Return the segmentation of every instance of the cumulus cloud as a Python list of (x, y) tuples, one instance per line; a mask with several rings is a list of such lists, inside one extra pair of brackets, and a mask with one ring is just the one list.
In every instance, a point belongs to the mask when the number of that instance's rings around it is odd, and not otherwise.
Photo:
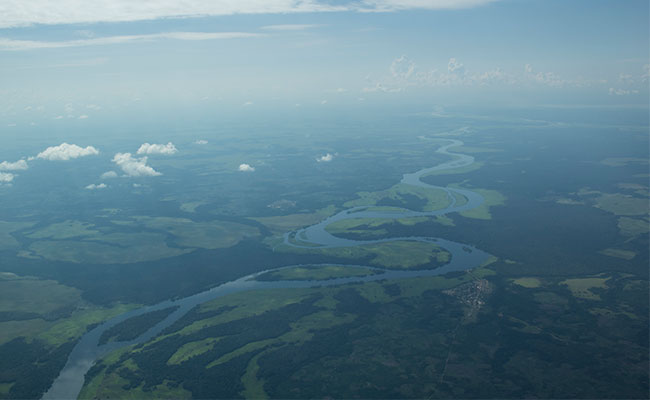
[(197, 140), (193, 143), (196, 144), (200, 145), (204, 145), (208, 144), (208, 141), (207, 140), (199, 139), (201, 140)]
[(0, 163), (0, 171), (7, 171), (24, 170), (28, 169), (28, 165), (26, 161), (24, 160), (18, 160), (20, 161), (12, 162), (4, 161)]
[(174, 146), (172, 142), (168, 142), (166, 145), (160, 144), (152, 144), (146, 143), (142, 144), (138, 150), (137, 149), (137, 154), (141, 155), (144, 154), (162, 154), (169, 155), (174, 154), (179, 150)]
[(238, 32), (170, 32), (166, 33), (101, 37), (89, 39), (83, 39), (60, 41), (44, 41), (20, 40), (5, 38), (0, 38), (0, 51), (11, 51), (79, 47), (103, 45), (111, 45), (125, 43), (150, 41), (167, 39), (176, 40), (193, 40), (191, 41), (258, 37), (263, 35), (258, 33)]
[(242, 172), (251, 172), (255, 171), (255, 168), (248, 164), (244, 163), (239, 165), (238, 170)]
[(14, 174), (10, 173), (4, 173), (0, 172), (0, 183), (7, 183), (12, 182), (15, 176)]
[(208, 0), (186, 0), (181, 2), (165, 0), (134, 1), (130, 0), (99, 0), (95, 1), (79, 0), (33, 0), (27, 1), (12, 0), (0, 2), (0, 28), (27, 26), (35, 24), (83, 24), (103, 22), (122, 22), (184, 17), (185, 18), (242, 14), (277, 14), (342, 11), (374, 12), (384, 12), (414, 9), (453, 9), (474, 7), (490, 3), (497, 0), (369, 0), (332, 4), (332, 2), (317, 0), (298, 1), (292, 0), (222, 0), (218, 1)]
[(157, 176), (162, 175), (161, 173), (156, 171), (151, 167), (147, 165), (147, 157), (136, 158), (130, 153), (116, 153), (112, 161), (119, 166), (126, 175), (130, 177)]
[(101, 180), (102, 179), (106, 179), (117, 178), (118, 176), (116, 172), (114, 171), (108, 171), (100, 175)]
[(87, 115), (83, 114), (85, 115), (81, 115), (77, 118), (80, 119), (85, 119), (89, 118), (88, 115)]
[(330, 153), (328, 153), (316, 159), (316, 161), (320, 163), (323, 162), (328, 162), (332, 161), (334, 157), (335, 156)]
[(451, 74), (459, 75), (461, 76), (465, 74), (465, 68), (463, 64), (458, 61), (454, 58), (450, 58), (449, 62), (448, 63), (448, 72)]
[(84, 148), (74, 144), (64, 143), (60, 144), (62, 145), (49, 147), (36, 156), (38, 158), (54, 161), (64, 161), (81, 157), (100, 154), (98, 150), (92, 146), (88, 146)]
[(408, 79), (412, 76), (415, 71), (415, 64), (409, 59), (403, 55), (402, 56), (394, 60), (391, 65), (390, 68), (391, 75), (395, 78), (400, 79)]
[(103, 189), (107, 187), (107, 185), (103, 183), (99, 183), (101, 184), (91, 184), (86, 186), (85, 189), (90, 190), (92, 190)]

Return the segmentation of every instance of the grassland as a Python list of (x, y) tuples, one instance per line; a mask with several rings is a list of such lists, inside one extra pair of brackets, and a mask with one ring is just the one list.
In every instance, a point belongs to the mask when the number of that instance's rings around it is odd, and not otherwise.
[(606, 282), (611, 278), (607, 277), (591, 277), (587, 278), (568, 279), (559, 283), (562, 285), (566, 285), (569, 289), (574, 297), (589, 300), (599, 300), (601, 299), (599, 294), (593, 292), (592, 289), (597, 288), (607, 289)]
[[(87, 382), (79, 398), (104, 397), (123, 397), (124, 388), (129, 388), (128, 395), (142, 395), (143, 386), (135, 387), (122, 377), (128, 375), (118, 372), (123, 369), (133, 370), (137, 377), (140, 366), (128, 354), (134, 355), (149, 351), (170, 338), (175, 337), (200, 338), (200, 334), (235, 322), (240, 323), (250, 319), (318, 296), (314, 311), (292, 321), (285, 332), (275, 337), (246, 342), (230, 351), (215, 354), (211, 362), (199, 366), (206, 376), (218, 368), (236, 363), (243, 358), (247, 360), (239, 374), (242, 388), (239, 394), (245, 397), (268, 398), (265, 388), (266, 381), (260, 374), (259, 359), (288, 346), (301, 346), (313, 340), (318, 332), (354, 323), (359, 317), (354, 312), (342, 311), (342, 294), (351, 290), (373, 304), (390, 303), (398, 299), (418, 299), (424, 292), (449, 289), (477, 278), (465, 272), (452, 278), (434, 277), (398, 280), (390, 283), (395, 288), (387, 292), (386, 284), (381, 282), (370, 282), (362, 285), (301, 289), (272, 289), (232, 294), (203, 304), (196, 310), (196, 316), (185, 325), (154, 339), (139, 349), (127, 349), (115, 352), (102, 360), (102, 370)], [(229, 340), (230, 336), (211, 336), (182, 343), (165, 362), (171, 368), (187, 368), (196, 360), (203, 360), (215, 351), (215, 346), (224, 340)], [(167, 382), (147, 389), (143, 398), (177, 396), (183, 398), (189, 395), (186, 391), (175, 393), (170, 388), (181, 390), (182, 386)], [(491, 275), (493, 271), (481, 268), (473, 272), (479, 276)], [(355, 306), (346, 303), (345, 308)]]
[(604, 193), (596, 199), (596, 207), (612, 213), (616, 215), (634, 216), (635, 215), (647, 215), (650, 211), (649, 205), (650, 205), (648, 198), (633, 197), (629, 195)]
[(517, 285), (527, 288), (537, 288), (541, 286), (542, 284), (541, 280), (537, 278), (531, 277), (523, 277), (521, 278), (513, 279), (512, 282)]
[(426, 177), (433, 176), (448, 175), (455, 174), (462, 174), (474, 171), (479, 169), (484, 166), (484, 162), (475, 162), (467, 166), (451, 169), (447, 170), (435, 171), (426, 175)]
[(332, 257), (343, 258), (351, 260), (362, 260), (372, 266), (390, 269), (410, 269), (422, 267), (431, 268), (432, 263), (438, 265), (444, 264), (450, 260), (450, 254), (435, 244), (422, 242), (403, 240), (405, 241), (398, 241), (364, 245), (351, 247), (323, 248), (316, 247), (312, 248), (298, 248), (279, 244), (276, 248), (277, 251), (291, 252), (305, 254), (314, 253)]
[[(362, 237), (381, 237), (387, 235), (388, 231), (382, 228), (383, 225), (396, 223), (405, 226), (412, 226), (428, 220), (428, 217), (413, 217), (409, 218), (388, 219), (382, 218), (356, 218), (346, 219), (332, 223), (325, 228), (326, 231), (334, 235), (349, 234), (353, 234)], [(447, 224), (448, 220), (440, 220)]]
[[(398, 206), (417, 211), (433, 211), (444, 208), (449, 205), (449, 198), (446, 191), (439, 189), (433, 189), (403, 184), (399, 183), (386, 190), (374, 192), (357, 192), (358, 199), (352, 200), (344, 203), (344, 207), (349, 208), (359, 206), (372, 206), (383, 205), (381, 201), (389, 201)], [(422, 205), (417, 208), (409, 207), (410, 197), (416, 197)]]
[[(40, 339), (53, 346), (57, 346), (79, 337), (85, 332), (88, 326), (105, 320), (135, 307), (135, 305), (118, 304), (108, 308), (96, 306), (86, 302), (81, 297), (81, 291), (75, 288), (63, 285), (55, 281), (34, 278), (3, 274), (4, 279), (0, 279), (0, 312), (8, 316), (7, 320), (0, 322), (0, 344), (22, 336), (29, 340)], [(13, 314), (14, 320), (10, 319)]]
[[(484, 203), (477, 207), (470, 210), (460, 212), (460, 215), (469, 218), (485, 220), (491, 220), (492, 216), (490, 212), (490, 207), (505, 205), (506, 197), (497, 191), (493, 190), (472, 188), (471, 190), (482, 195), (484, 199)], [(458, 187), (456, 184), (452, 186)]]
[(369, 268), (335, 265), (328, 265), (322, 266), (311, 266), (284, 268), (279, 270), (266, 273), (257, 277), (258, 280), (322, 280), (346, 277), (364, 276), (376, 274), (380, 272)]
[(253, 217), (252, 219), (261, 223), (275, 233), (283, 233), (315, 224), (336, 212), (335, 206), (331, 205), (312, 213), (300, 213), (283, 216), (263, 217)]
[(0, 221), (0, 251), (14, 249), (20, 247), (20, 243), (12, 235), (12, 233), (20, 230), (28, 228), (34, 225), (33, 223), (14, 222), (10, 222)]
[[(123, 263), (131, 263), (154, 260), (181, 255), (193, 251), (190, 249), (170, 248), (165, 241), (165, 235), (154, 233), (115, 233), (96, 238), (97, 241), (81, 241), (63, 240), (59, 241), (43, 240), (32, 243), (29, 248), (34, 253), (46, 259), (79, 263), (116, 264)], [(106, 243), (98, 243), (99, 239)]]
[(26, 236), (33, 239), (50, 239), (57, 240), (68, 239), (76, 237), (81, 237), (96, 236), (100, 234), (99, 230), (91, 229), (95, 226), (90, 223), (74, 220), (65, 220), (67, 221), (52, 224), (27, 234)]
[(650, 221), (647, 219), (639, 219), (627, 217), (620, 217), (618, 220), (618, 227), (621, 234), (625, 236), (632, 236), (632, 237), (648, 233), (650, 230)]

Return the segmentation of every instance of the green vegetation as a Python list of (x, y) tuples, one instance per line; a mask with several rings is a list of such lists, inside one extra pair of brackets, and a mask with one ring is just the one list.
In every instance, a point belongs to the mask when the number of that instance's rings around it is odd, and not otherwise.
[(261, 223), (270, 229), (273, 233), (282, 233), (291, 231), (317, 223), (336, 212), (336, 208), (334, 205), (330, 205), (313, 213), (306, 213), (292, 214), (284, 216), (264, 217), (260, 217), (250, 218)]
[(472, 188), (471, 190), (480, 194), (484, 197), (484, 203), (477, 207), (470, 210), (460, 212), (460, 215), (470, 218), (485, 220), (491, 220), (492, 216), (490, 212), (490, 207), (505, 205), (506, 197), (497, 191), (493, 190)]
[(201, 354), (211, 350), (214, 348), (214, 344), (221, 338), (207, 338), (202, 340), (186, 343), (182, 346), (167, 360), (167, 364), (180, 364), (188, 360), (193, 357)]
[(590, 289), (599, 288), (606, 289), (607, 287), (606, 283), (610, 278), (605, 278), (592, 277), (586, 278), (567, 279), (559, 283), (562, 285), (566, 285), (574, 296), (578, 298), (590, 300), (600, 300), (601, 296), (595, 293)]
[(67, 239), (75, 237), (92, 236), (96, 236), (101, 233), (97, 230), (92, 229), (95, 225), (85, 222), (74, 220), (65, 220), (67, 221), (52, 224), (44, 228), (36, 230), (33, 232), (26, 235), (28, 237), (34, 239), (51, 239), (56, 240)]
[(445, 264), (450, 260), (450, 254), (446, 251), (433, 243), (429, 243), (405, 240), (350, 247), (326, 248), (298, 248), (286, 246), (278, 246), (275, 250), (303, 254), (316, 254), (349, 260), (359, 260), (372, 266), (393, 269), (431, 268)]
[[(398, 224), (402, 226), (413, 226), (419, 223), (428, 221), (429, 217), (409, 217), (407, 218), (390, 219), (378, 218), (354, 218), (341, 220), (330, 224), (326, 226), (325, 230), (330, 233), (336, 236), (341, 235), (354, 235), (360, 238), (379, 238), (387, 235), (388, 231), (385, 225)], [(441, 219), (441, 223), (448, 224), (450, 220)]]
[(467, 166), (451, 169), (447, 170), (435, 171), (426, 175), (426, 177), (443, 175), (458, 174), (462, 174), (478, 170), (479, 169), (484, 166), (484, 162), (475, 162)]
[(99, 340), (99, 344), (102, 345), (114, 341), (127, 341), (135, 339), (164, 319), (173, 312), (179, 308), (177, 307), (170, 307), (160, 310), (153, 311), (129, 318), (117, 324), (103, 332)]
[(627, 216), (634, 215), (647, 215), (650, 211), (649, 205), (650, 205), (648, 198), (640, 198), (622, 194), (612, 194), (604, 193), (596, 199), (596, 207), (612, 213), (616, 215), (623, 215)]
[(619, 167), (626, 166), (632, 164), (645, 164), (647, 165), (650, 161), (646, 158), (624, 157), (613, 157), (611, 158), (607, 158), (601, 161), (601, 164), (613, 167)]
[(636, 255), (636, 253), (632, 251), (621, 249), (612, 248), (608, 248), (598, 252), (600, 253), (607, 256), (619, 258), (627, 260), (629, 260), (633, 259)]
[(32, 243), (29, 248), (33, 252), (46, 259), (76, 263), (114, 264), (142, 262), (181, 255), (193, 251), (189, 249), (170, 248), (165, 241), (165, 235), (153, 233), (115, 233), (95, 238), (106, 243), (98, 243), (94, 241), (58, 241), (43, 240)]
[(365, 276), (380, 273), (380, 271), (368, 268), (360, 267), (332, 265), (326, 265), (324, 266), (310, 266), (285, 268), (260, 275), (255, 279), (265, 281), (288, 280), (322, 280), (346, 277)]
[(527, 288), (537, 288), (541, 286), (542, 284), (541, 280), (537, 278), (531, 277), (523, 277), (521, 278), (513, 279), (512, 282), (517, 285)]
[(0, 251), (12, 249), (17, 248), (21, 245), (12, 235), (13, 232), (19, 231), (30, 227), (34, 225), (34, 223), (14, 222), (10, 222), (0, 221)]
[(259, 235), (258, 228), (232, 222), (222, 221), (196, 222), (183, 218), (155, 217), (143, 217), (133, 217), (139, 223), (150, 229), (159, 230), (174, 235), (176, 245), (184, 247), (195, 247), (208, 249), (212, 249), (230, 247), (236, 244), (244, 238)]
[(399, 183), (384, 191), (372, 192), (361, 192), (357, 193), (358, 199), (349, 201), (343, 204), (347, 208), (358, 206), (389, 206), (405, 208), (410, 210), (419, 211), (433, 211), (444, 208), (449, 205), (449, 199), (446, 191), (439, 189), (433, 189)]
[(132, 304), (118, 304), (110, 308), (90, 307), (73, 312), (70, 317), (59, 320), (51, 325), (49, 328), (38, 333), (37, 337), (52, 345), (59, 345), (78, 338), (87, 331), (88, 327), (104, 321), (138, 307), (138, 305)]
[(207, 204), (207, 202), (201, 201), (196, 201), (192, 202), (189, 202), (183, 203), (179, 206), (180, 210), (185, 212), (192, 213), (196, 212), (196, 209), (202, 205)]
[(650, 230), (650, 221), (647, 219), (639, 219), (627, 217), (620, 217), (618, 220), (618, 226), (621, 234), (625, 236), (636, 236), (648, 233)]

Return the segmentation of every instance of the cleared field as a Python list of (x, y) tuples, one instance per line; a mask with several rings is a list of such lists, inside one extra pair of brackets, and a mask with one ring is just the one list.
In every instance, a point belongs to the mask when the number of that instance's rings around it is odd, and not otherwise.
[(592, 277), (590, 278), (584, 278), (570, 279), (560, 282), (561, 285), (566, 285), (569, 289), (574, 297), (590, 300), (600, 300), (600, 296), (590, 290), (592, 289), (599, 288), (607, 289), (606, 283), (610, 278), (608, 277), (604, 278)]

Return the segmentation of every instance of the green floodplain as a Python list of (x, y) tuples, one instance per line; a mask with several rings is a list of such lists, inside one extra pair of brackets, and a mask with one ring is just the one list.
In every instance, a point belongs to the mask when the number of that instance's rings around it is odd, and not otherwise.
[[(577, 151), (567, 140), (567, 126), (524, 128), (515, 120), (470, 130), (456, 130), (458, 120), (445, 127), (422, 121), (421, 132), (452, 132), (466, 144), (453, 150), (477, 157), (473, 165), (422, 178), (430, 184), (479, 192), (487, 201), (476, 209), (432, 218), (350, 219), (328, 226), (326, 231), (343, 238), (362, 239), (415, 236), (438, 237), (472, 245), (493, 255), (490, 263), (473, 270), (429, 278), (387, 280), (330, 287), (253, 291), (230, 295), (198, 306), (149, 342), (117, 350), (103, 357), (87, 374), (81, 398), (521, 398), (640, 398), (648, 392), (648, 210), (647, 158), (641, 150), (647, 131), (570, 127), (571, 134), (586, 144)], [(258, 276), (262, 280), (317, 280), (377, 274), (379, 269), (432, 269), (448, 263), (451, 254), (435, 244), (405, 240), (347, 248), (298, 248), (284, 245), (282, 235), (318, 222), (348, 207), (364, 206), (371, 210), (437, 210), (450, 204), (445, 192), (396, 184), (404, 174), (448, 160), (433, 152), (442, 136), (397, 135), (388, 124), (372, 126), (380, 135), (370, 146), (366, 140), (334, 136), (318, 145), (341, 154), (327, 166), (295, 155), (313, 153), (313, 141), (290, 135), (273, 137), (274, 153), (257, 139), (233, 134), (226, 149), (197, 150), (175, 161), (160, 161), (156, 168), (172, 167), (157, 186), (144, 182), (140, 187), (114, 180), (115, 193), (92, 197), (92, 207), (85, 209), (42, 181), (39, 191), (6, 194), (0, 220), (0, 398), (39, 398), (57, 376), (77, 340), (89, 329), (110, 318), (144, 305), (187, 296), (249, 274), (295, 264)], [(108, 343), (136, 337), (174, 310), (163, 310), (119, 323), (102, 340)], [(242, 159), (264, 160), (251, 175), (235, 172)], [(47, 207), (36, 207), (47, 189), (53, 191)], [(570, 176), (547, 168), (549, 164), (573, 171)]]

